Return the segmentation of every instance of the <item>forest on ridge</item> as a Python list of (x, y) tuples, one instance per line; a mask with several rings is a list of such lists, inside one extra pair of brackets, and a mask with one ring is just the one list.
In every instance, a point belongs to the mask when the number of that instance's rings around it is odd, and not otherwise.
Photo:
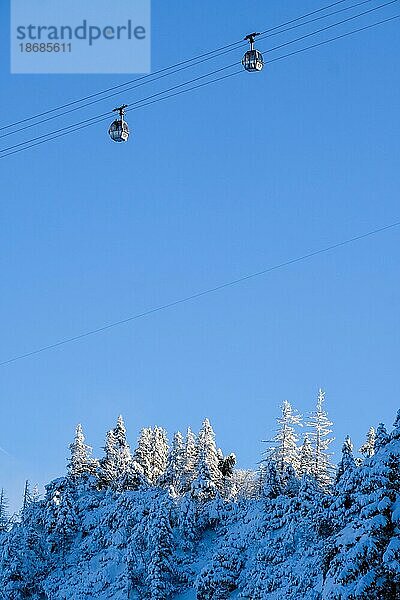
[(340, 462), (334, 467), (330, 451), (332, 424), (325, 409), (323, 390), (319, 391), (315, 408), (304, 421), (288, 401), (283, 402), (273, 438), (266, 445), (257, 470), (238, 469), (234, 453), (225, 454), (217, 445), (211, 422), (205, 419), (197, 435), (189, 428), (184, 435), (177, 431), (169, 442), (166, 430), (157, 426), (142, 429), (135, 450), (131, 450), (122, 416), (107, 434), (102, 458), (95, 458), (85, 440), (82, 425), (78, 425), (70, 450), (67, 473), (47, 485), (43, 498), (27, 484), (20, 513), (10, 517), (4, 491), (0, 495), (0, 596), (10, 600), (106, 600), (166, 600), (170, 599), (227, 600), (232, 597), (259, 600), (381, 600), (400, 599), (400, 410), (390, 431), (382, 424), (370, 428), (358, 453), (354, 453), (350, 436), (344, 440)]

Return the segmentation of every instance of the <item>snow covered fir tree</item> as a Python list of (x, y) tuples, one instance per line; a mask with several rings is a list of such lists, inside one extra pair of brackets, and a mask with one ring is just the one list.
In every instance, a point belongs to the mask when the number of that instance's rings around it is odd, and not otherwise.
[(234, 453), (225, 455), (218, 446), (210, 421), (205, 419), (197, 436), (189, 427), (185, 435), (177, 431), (169, 443), (166, 431), (159, 426), (142, 429), (136, 447), (131, 449), (122, 416), (106, 435), (103, 457), (94, 458), (79, 424), (76, 429), (66, 475), (48, 484), (43, 498), (26, 483), (20, 514), (10, 518), (4, 489), (0, 495), (0, 597), (9, 600), (191, 600), (226, 600), (230, 599), (265, 600), (400, 600), (400, 410), (390, 432), (381, 424), (369, 430), (359, 456), (355, 456), (350, 436), (344, 440), (341, 460), (334, 469), (330, 452), (332, 424), (325, 409), (325, 394), (320, 390), (315, 409), (304, 420), (287, 401), (283, 402), (274, 437), (267, 443), (258, 471), (238, 470)]

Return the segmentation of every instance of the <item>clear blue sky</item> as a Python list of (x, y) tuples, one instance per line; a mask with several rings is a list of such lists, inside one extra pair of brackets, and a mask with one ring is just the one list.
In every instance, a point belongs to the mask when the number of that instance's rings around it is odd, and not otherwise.
[[(0, 161), (1, 319), (0, 356), (2, 360), (336, 242), (399, 219), (400, 57), (399, 20), (266, 67), (261, 75), (244, 74), (129, 115), (132, 137), (127, 145), (116, 145), (107, 139), (107, 123)], [(286, 398), (304, 413), (312, 409), (319, 385), (326, 389), (327, 409), (335, 422), (336, 452), (348, 432), (358, 448), (368, 427), (382, 420), (391, 426), (399, 401), (399, 230), (394, 230), (110, 331), (0, 369), (1, 402), (0, 447), (1, 484), (16, 507), (26, 478), (42, 484), (63, 473), (76, 423), (82, 422), (88, 441), (100, 455), (106, 430), (113, 426), (119, 413), (124, 415), (132, 447), (142, 426), (160, 424), (171, 433), (191, 425), (196, 431), (205, 415), (210, 417), (223, 450), (237, 452), (240, 467), (253, 467), (260, 458), (261, 440), (270, 437), (279, 404)], [(322, 0), (163, 2), (153, 1), (153, 70), (235, 40), (253, 29), (264, 29), (323, 5)], [(10, 76), (9, 70), (7, 2), (1, 2), (0, 77), (3, 124), (127, 80), (125, 76)], [(96, 106), (96, 114), (167, 87), (169, 79)], [(359, 26), (399, 12), (397, 4), (360, 21)], [(241, 59), (241, 50), (197, 72)], [(264, 48), (296, 36), (297, 32), (273, 38)], [(94, 114), (90, 109), (78, 114), (78, 120)], [(340, 33), (358, 26), (354, 23), (340, 29)]]

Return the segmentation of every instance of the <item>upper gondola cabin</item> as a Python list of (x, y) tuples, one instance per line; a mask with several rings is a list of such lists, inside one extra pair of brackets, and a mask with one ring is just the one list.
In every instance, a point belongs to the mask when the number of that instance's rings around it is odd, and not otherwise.
[(242, 63), (246, 71), (253, 72), (258, 72), (262, 70), (264, 65), (263, 57), (260, 51), (254, 48), (255, 37), (261, 34), (255, 32), (254, 33), (247, 35), (244, 39), (250, 43), (250, 50), (246, 51), (246, 52), (243, 58)]
[(129, 128), (127, 123), (124, 118), (125, 110), (127, 108), (127, 104), (113, 110), (119, 113), (119, 118), (113, 121), (109, 128), (108, 132), (111, 139), (115, 142), (124, 142), (128, 141), (129, 135)]

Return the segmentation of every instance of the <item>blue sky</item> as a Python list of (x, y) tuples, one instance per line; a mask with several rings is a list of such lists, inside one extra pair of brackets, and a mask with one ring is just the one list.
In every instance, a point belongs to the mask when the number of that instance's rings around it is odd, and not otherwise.
[[(133, 113), (128, 118), (133, 135), (126, 146), (108, 141), (105, 123), (0, 161), (1, 317), (0, 360), (8, 358), (286, 260), (399, 219), (400, 50), (399, 21), (270, 65), (260, 75), (245, 74)], [(18, 504), (25, 478), (42, 484), (63, 473), (75, 425), (80, 421), (98, 456), (107, 431), (123, 413), (133, 447), (141, 427), (158, 424), (171, 432), (191, 426), (197, 430), (205, 416), (210, 416), (223, 450), (237, 452), (240, 467), (253, 467), (260, 458), (261, 440), (270, 437), (280, 402), (287, 398), (304, 414), (313, 408), (319, 385), (326, 389), (326, 407), (335, 424), (335, 451), (349, 432), (358, 448), (368, 427), (382, 420), (390, 426), (399, 405), (399, 230), (393, 230), (201, 299), (0, 369), (1, 402), (0, 439), (0, 485), (5, 486), (13, 506)], [(322, 1), (169, 2), (153, 1), (152, 61), (154, 70), (230, 42), (255, 29), (264, 29), (321, 6)], [(7, 2), (1, 4), (0, 75), (3, 125), (126, 80), (130, 76), (10, 76), (9, 70)], [(140, 98), (209, 69), (241, 59), (241, 50), (197, 70), (128, 93), (78, 114), (78, 120)], [(338, 33), (396, 14), (397, 4), (340, 29)], [(264, 49), (298, 36), (293, 31), (262, 44)]]

